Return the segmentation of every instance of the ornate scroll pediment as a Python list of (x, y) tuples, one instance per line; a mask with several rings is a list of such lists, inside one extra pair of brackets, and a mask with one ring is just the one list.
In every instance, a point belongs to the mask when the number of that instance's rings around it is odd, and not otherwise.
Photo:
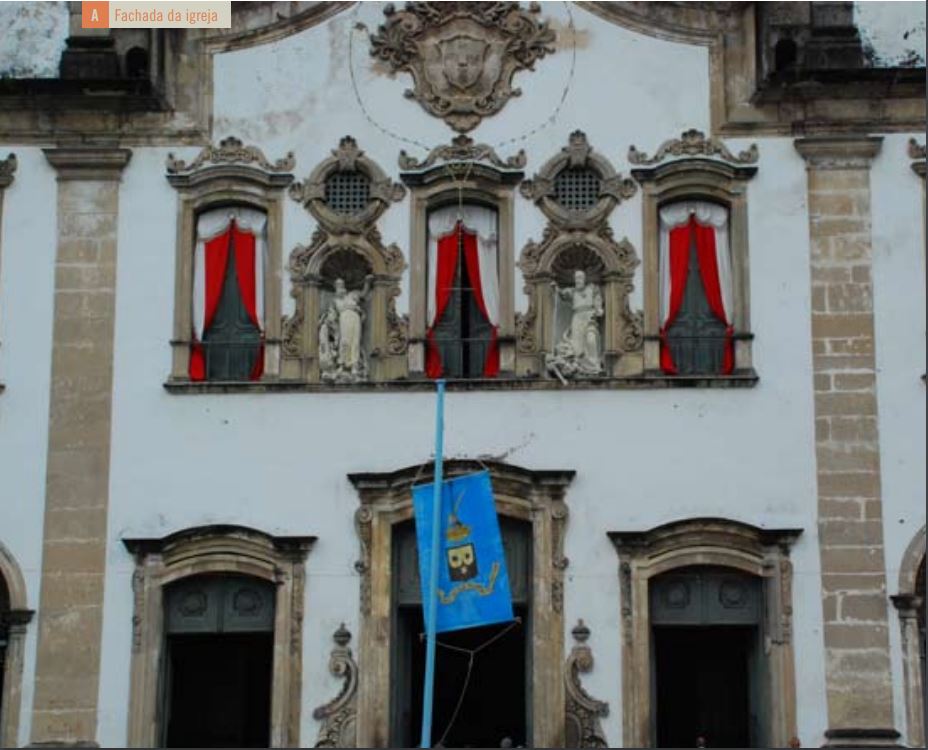
[(592, 652), (587, 642), (590, 635), (590, 630), (581, 619), (572, 630), (575, 643), (567, 660), (565, 680), (566, 694), (566, 707), (565, 746), (573, 748), (600, 747), (604, 748), (609, 746), (607, 742), (599, 718), (608, 716), (609, 708), (607, 703), (594, 698), (582, 687), (580, 675), (592, 671), (594, 664)]
[(451, 144), (439, 146), (431, 150), (425, 159), (420, 160), (408, 155), (405, 150), (400, 152), (399, 161), (400, 168), (404, 170), (424, 170), (440, 162), (451, 163), (486, 162), (500, 169), (517, 170), (524, 168), (527, 162), (525, 151), (521, 150), (515, 155), (502, 159), (491, 146), (484, 144), (477, 144), (468, 136), (461, 134), (452, 139)]
[(219, 146), (210, 145), (204, 148), (196, 158), (188, 165), (184, 160), (175, 158), (173, 154), (168, 154), (167, 161), (167, 173), (172, 174), (191, 172), (208, 165), (230, 164), (253, 165), (265, 171), (279, 173), (288, 172), (294, 168), (295, 160), (293, 152), (288, 152), (286, 156), (271, 164), (260, 148), (253, 146), (245, 146), (240, 139), (230, 136), (220, 141)]
[(691, 129), (682, 133), (680, 138), (668, 140), (661, 144), (653, 157), (649, 157), (646, 152), (639, 151), (635, 146), (630, 146), (628, 154), (629, 162), (636, 165), (651, 165), (659, 163), (668, 157), (686, 157), (693, 156), (716, 157), (734, 164), (755, 164), (758, 160), (758, 150), (756, 144), (752, 144), (749, 148), (734, 155), (722, 141), (706, 136), (703, 132), (696, 129)]
[(404, 71), (413, 75), (414, 88), (406, 91), (406, 96), (415, 99), (431, 114), (443, 118), (455, 131), (466, 132), (476, 127), (482, 119), (499, 111), (509, 99), (520, 94), (521, 90), (511, 86), (514, 73), (525, 68), (532, 71), (535, 61), (554, 51), (555, 33), (546, 21), (537, 20), (540, 6), (533, 2), (526, 11), (517, 2), (409, 2), (398, 12), (391, 3), (384, 10), (386, 20), (371, 37), (371, 55), (387, 63), (393, 73)]
[(912, 159), (926, 159), (926, 145), (922, 144), (920, 145), (915, 138), (911, 138), (908, 143), (908, 156)]
[(12, 182), (14, 174), (17, 168), (17, 159), (14, 153), (10, 153), (6, 159), (0, 160), (0, 187), (4, 187), (8, 185)]

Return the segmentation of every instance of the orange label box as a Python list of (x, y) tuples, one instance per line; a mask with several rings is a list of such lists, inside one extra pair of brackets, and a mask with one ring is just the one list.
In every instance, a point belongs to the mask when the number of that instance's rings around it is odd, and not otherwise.
[(82, 28), (87, 29), (101, 29), (109, 27), (110, 12), (109, 7), (110, 4), (108, 0), (95, 0), (82, 2)]

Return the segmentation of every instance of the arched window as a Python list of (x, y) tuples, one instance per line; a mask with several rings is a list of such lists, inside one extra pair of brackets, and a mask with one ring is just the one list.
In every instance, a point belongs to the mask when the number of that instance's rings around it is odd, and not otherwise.
[(426, 372), (429, 377), (493, 377), (499, 374), (499, 350), (498, 339), (500, 306), (497, 213), (494, 209), (476, 204), (447, 205), (430, 212), (428, 218), (427, 263), (427, 337)]
[(0, 747), (15, 747), (19, 745), (19, 722), (21, 707), (21, 689), (26, 629), (34, 614), (26, 605), (26, 594), (24, 581), (20, 569), (9, 552), (0, 543)]
[(923, 526), (911, 541), (902, 558), (899, 575), (898, 593), (890, 597), (898, 613), (900, 623), (905, 706), (908, 744), (914, 747), (925, 746), (925, 728), (928, 721), (928, 682), (926, 678), (926, 532)]
[(661, 342), (661, 368), (666, 374), (697, 375), (729, 375), (734, 365), (732, 313), (732, 277), (729, 235), (729, 212), (727, 207), (706, 201), (695, 200), (669, 203), (659, 210), (660, 234), (659, 254)]
[(263, 372), (264, 308), (264, 272), (267, 262), (266, 213), (251, 208), (222, 206), (202, 212), (197, 217), (196, 245), (194, 253), (193, 316), (194, 329), (190, 361), (190, 379), (194, 381), (211, 380), (228, 381), (259, 380)]

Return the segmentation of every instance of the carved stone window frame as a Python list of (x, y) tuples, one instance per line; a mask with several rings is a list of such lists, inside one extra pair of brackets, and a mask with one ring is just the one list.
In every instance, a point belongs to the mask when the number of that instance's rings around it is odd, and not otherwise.
[(903, 556), (899, 574), (898, 593), (890, 598), (898, 613), (900, 626), (903, 670), (903, 683), (908, 745), (912, 747), (921, 747), (925, 745), (926, 718), (925, 713), (919, 648), (918, 611), (924, 611), (926, 603), (916, 590), (919, 567), (926, 564), (926, 526), (922, 527), (909, 544)]
[(492, 148), (484, 144), (475, 144), (466, 136), (458, 136), (448, 145), (437, 147), (421, 162), (401, 151), (399, 162), (402, 182), (410, 189), (410, 261), (408, 374), (414, 378), (424, 378), (427, 324), (427, 253), (428, 215), (433, 210), (461, 202), (487, 206), (497, 212), (500, 310), (497, 341), (499, 346), (501, 378), (512, 377), (516, 371), (514, 295), (515, 244), (514, 239), (514, 188), (524, 178), (525, 154), (521, 152), (505, 160), (501, 159)]
[(692, 566), (720, 566), (742, 571), (762, 579), (765, 599), (764, 638), (768, 672), (769, 702), (767, 737), (771, 747), (788, 747), (797, 733), (794, 653), (792, 641), (792, 564), (789, 558), (790, 548), (801, 533), (800, 529), (762, 529), (739, 522), (715, 518), (683, 520), (655, 527), (648, 531), (607, 532), (619, 556), (622, 656), (623, 741), (624, 747), (650, 747), (654, 745), (653, 724), (651, 653), (652, 649), (649, 604), (649, 583), (652, 578), (672, 570)]
[[(306, 209), (319, 223), (308, 246), (298, 245), (291, 251), (288, 267), (295, 306), (294, 313), (283, 322), (282, 379), (319, 382), (321, 377), (319, 358), (319, 321), (322, 314), (322, 292), (326, 282), (322, 274), (326, 263), (334, 254), (344, 251), (357, 255), (374, 275), (367, 322), (369, 350), (369, 381), (382, 381), (402, 378), (406, 372), (407, 322), (396, 312), (395, 304), (406, 262), (401, 250), (394, 244), (384, 245), (376, 223), (391, 204), (402, 200), (407, 192), (401, 184), (393, 182), (380, 167), (360, 150), (354, 138), (345, 135), (327, 158), (318, 164), (307, 179), (290, 186), (289, 195)], [(326, 180), (339, 172), (361, 172), (370, 182), (369, 199), (364, 209), (352, 216), (335, 212), (325, 202)]]
[[(0, 747), (19, 747), (19, 726), (22, 698), (22, 679), (24, 659), (24, 651), (27, 627), (35, 612), (28, 608), (27, 591), (21, 570), (10, 552), (0, 542), (0, 574), (9, 596), (9, 609), (5, 612), (0, 612), (0, 617), (7, 621), (0, 624), (6, 626), (8, 638), (2, 676), (1, 674), (2, 700), (0, 714)], [(0, 197), (2, 197), (2, 187), (0, 187)]]
[[(648, 165), (630, 171), (643, 189), (642, 212), (644, 275), (644, 369), (646, 375), (665, 377), (660, 367), (660, 320), (659, 213), (662, 206), (681, 201), (704, 200), (722, 205), (728, 210), (732, 276), (732, 302), (731, 323), (734, 329), (734, 367), (732, 375), (699, 376), (700, 379), (757, 378), (753, 366), (750, 315), (749, 239), (747, 203), (747, 183), (756, 173), (757, 150), (755, 146), (735, 156), (723, 144), (696, 131), (686, 131), (682, 138), (664, 142), (653, 158), (630, 147), (629, 159), (632, 163)], [(684, 156), (661, 164), (665, 157)]]
[[(545, 372), (545, 355), (553, 353), (557, 337), (554, 295), (548, 287), (553, 280), (564, 286), (573, 280), (559, 277), (555, 266), (562, 253), (574, 249), (592, 252), (602, 266), (601, 276), (594, 281), (601, 286), (604, 306), (603, 345), (604, 375), (613, 377), (641, 375), (642, 369), (642, 332), (641, 313), (630, 310), (629, 296), (633, 289), (634, 273), (640, 262), (635, 249), (626, 237), (617, 242), (607, 221), (615, 206), (636, 194), (637, 184), (616, 171), (608, 160), (593, 150), (582, 130), (570, 134), (568, 145), (546, 162), (532, 179), (523, 181), (519, 189), (523, 197), (533, 201), (549, 220), (540, 243), (529, 241), (522, 250), (518, 264), (524, 278), (529, 303), (527, 311), (517, 319), (519, 375), (539, 375)], [(569, 211), (554, 199), (555, 182), (559, 174), (570, 168), (588, 168), (599, 176), (601, 183), (599, 201), (587, 211)]]
[[(499, 514), (532, 523), (532, 630), (533, 640), (532, 677), (533, 721), (531, 747), (555, 747), (564, 746), (565, 700), (563, 657), (565, 639), (563, 605), (564, 571), (569, 563), (563, 552), (568, 509), (564, 497), (575, 472), (567, 470), (529, 470), (502, 463), (452, 460), (445, 463), (446, 478), (486, 469), (491, 476), (497, 509)], [(413, 517), (411, 485), (431, 481), (431, 466), (414, 466), (388, 473), (361, 473), (348, 475), (361, 500), (354, 517), (362, 554), (355, 566), (360, 575), (361, 607), (357, 747), (388, 747), (390, 742), (392, 570), (392, 527)]]
[(272, 536), (257, 530), (234, 526), (209, 526), (189, 529), (160, 538), (123, 538), (124, 547), (135, 557), (135, 569), (132, 580), (134, 599), (130, 695), (127, 741), (129, 747), (157, 747), (161, 740), (161, 692), (159, 683), (164, 652), (164, 588), (173, 582), (197, 575), (244, 575), (268, 581), (276, 586), (271, 698), (271, 747), (299, 747), (302, 682), (302, 639), (306, 557), (315, 540), (313, 536), (287, 537)]
[[(2, 270), (2, 237), (3, 215), (3, 201), (6, 188), (12, 184), (17, 166), (17, 159), (14, 153), (9, 153), (7, 157), (0, 161), (0, 270)], [(4, 389), (4, 385), (0, 382), (0, 394)], [(0, 300), (0, 306), (2, 306), (2, 300)], [(3, 735), (0, 735), (1, 740)]]
[(264, 380), (276, 380), (280, 373), (282, 219), (283, 191), (292, 182), (295, 163), (292, 153), (272, 164), (257, 147), (244, 146), (238, 138), (230, 137), (221, 141), (219, 146), (208, 146), (189, 164), (169, 154), (167, 160), (167, 180), (178, 192), (173, 337), (171, 341), (172, 361), (169, 382), (189, 382), (189, 367), (193, 325), (194, 261), (197, 216), (204, 211), (226, 207), (243, 206), (263, 211), (267, 218), (266, 231), (267, 265), (264, 271), (264, 337), (265, 349)]

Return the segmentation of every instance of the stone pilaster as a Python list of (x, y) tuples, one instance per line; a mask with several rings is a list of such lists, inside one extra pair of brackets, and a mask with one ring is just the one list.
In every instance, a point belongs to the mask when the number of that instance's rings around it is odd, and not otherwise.
[(57, 172), (57, 241), (42, 574), (32, 727), (32, 744), (83, 745), (95, 743), (100, 662), (108, 497), (119, 180), (132, 153), (125, 148), (45, 148), (46, 157)]
[(873, 313), (870, 165), (883, 139), (867, 137), (801, 138), (794, 144), (807, 163), (810, 228), (813, 370), (819, 533), (821, 562), (828, 715), (827, 746), (894, 746), (899, 734), (894, 730), (882, 513)]

